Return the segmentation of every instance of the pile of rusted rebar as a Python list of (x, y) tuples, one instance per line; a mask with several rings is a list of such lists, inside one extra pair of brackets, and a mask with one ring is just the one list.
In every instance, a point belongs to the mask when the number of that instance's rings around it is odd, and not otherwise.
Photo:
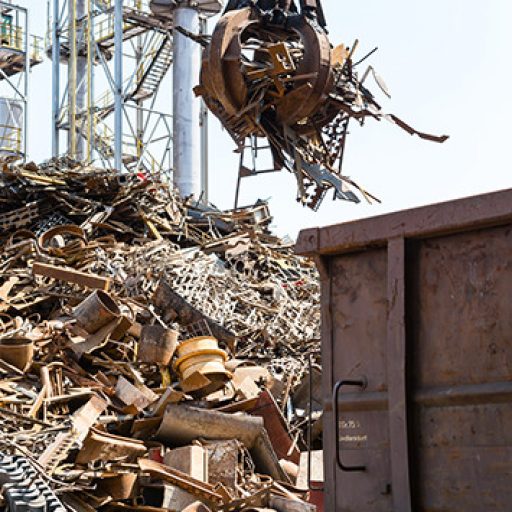
[(293, 254), (293, 246), (269, 233), (271, 218), (266, 203), (224, 212), (210, 205), (181, 200), (169, 184), (78, 165), (70, 161), (54, 160), (43, 165), (3, 166), (0, 177), (0, 477), (3, 505), (11, 510), (168, 510), (185, 511), (315, 510), (307, 483), (307, 447), (321, 449), (321, 410), (319, 389), (319, 283), (313, 263)]

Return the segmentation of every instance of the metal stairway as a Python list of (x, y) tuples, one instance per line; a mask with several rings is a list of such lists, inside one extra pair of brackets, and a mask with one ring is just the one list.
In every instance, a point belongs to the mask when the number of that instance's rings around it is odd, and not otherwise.
[(134, 91), (129, 97), (136, 101), (146, 99), (154, 95), (157, 91), (162, 81), (170, 67), (173, 61), (173, 55), (172, 40), (170, 35), (166, 35), (156, 53)]
[[(123, 6), (123, 41), (126, 41), (136, 36), (141, 35), (149, 30), (156, 30), (162, 32), (170, 29), (170, 22), (155, 17), (151, 12), (145, 1), (141, 0), (126, 0)], [(112, 0), (107, 0), (102, 3), (107, 7), (106, 18), (97, 24), (96, 29), (99, 33), (97, 38), (98, 46), (101, 50), (108, 53), (114, 46), (114, 16)]]

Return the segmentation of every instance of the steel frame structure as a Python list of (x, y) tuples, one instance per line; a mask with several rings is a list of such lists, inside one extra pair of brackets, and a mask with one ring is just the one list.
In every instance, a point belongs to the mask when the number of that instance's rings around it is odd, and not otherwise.
[[(28, 102), (30, 78), (30, 67), (36, 60), (37, 45), (33, 45), (33, 52), (31, 53), (28, 9), (8, 2), (0, 1), (0, 14), (3, 16), (7, 14), (12, 15), (15, 23), (11, 29), (15, 31), (15, 35), (8, 36), (6, 40), (0, 41), (0, 52), (9, 52), (13, 58), (0, 66), (0, 99), (20, 104), (23, 110), (23, 121), (21, 130), (14, 126), (2, 126), (3, 133), (7, 130), (13, 130), (17, 135), (12, 148), (14, 158), (21, 158), (25, 161), (28, 150)], [(2, 151), (9, 149), (2, 147)]]
[[(173, 63), (173, 44), (172, 21), (155, 16), (149, 8), (149, 0), (50, 0), (52, 4), (52, 18), (48, 25), (47, 52), (52, 57), (52, 115), (53, 119), (52, 138), (52, 153), (55, 158), (64, 153), (74, 159), (113, 168), (120, 172), (138, 172), (170, 179), (172, 171), (172, 114), (157, 109), (160, 85)], [(61, 78), (62, 65), (68, 65), (67, 81)], [(106, 92), (99, 96), (96, 92), (100, 84), (105, 84)], [(63, 151), (63, 133), (67, 134), (67, 149)], [(203, 167), (206, 163), (206, 154), (203, 147), (202, 155)], [(172, 90), (167, 90), (162, 93), (172, 98)]]

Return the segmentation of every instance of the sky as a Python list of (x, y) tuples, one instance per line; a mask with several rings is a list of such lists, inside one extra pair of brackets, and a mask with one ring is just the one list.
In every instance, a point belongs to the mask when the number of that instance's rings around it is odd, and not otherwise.
[[(448, 134), (451, 138), (444, 144), (431, 143), (409, 135), (390, 123), (369, 121), (362, 129), (353, 124), (347, 144), (344, 172), (382, 200), (382, 204), (355, 204), (327, 198), (316, 213), (296, 203), (296, 182), (294, 176), (286, 171), (245, 179), (242, 183), (240, 204), (250, 204), (259, 199), (269, 199), (275, 232), (296, 237), (300, 229), (339, 223), (398, 210), (511, 187), (512, 179), (510, 124), (512, 120), (512, 68), (510, 64), (512, 4), (511, 0), (431, 0), (427, 2), (412, 2), (408, 0), (372, 0), (345, 2), (338, 0), (323, 0), (331, 42), (334, 46), (342, 42), (350, 46), (357, 37), (360, 42), (357, 59), (378, 45), (379, 50), (368, 61), (384, 79), (392, 95), (390, 100), (380, 94), (377, 86), (369, 85), (386, 111), (397, 115), (419, 130), (437, 134)], [(210, 200), (220, 208), (233, 207), (238, 164), (234, 143), (216, 120), (210, 115), (209, 165)], [(29, 158), (38, 161), (48, 158), (51, 152), (51, 66), (47, 61), (34, 69), (31, 75)], [(32, 34), (45, 35), (47, 0), (18, 0), (19, 5), (30, 8)], [(163, 84), (169, 91), (169, 102), (172, 95), (171, 86)]]

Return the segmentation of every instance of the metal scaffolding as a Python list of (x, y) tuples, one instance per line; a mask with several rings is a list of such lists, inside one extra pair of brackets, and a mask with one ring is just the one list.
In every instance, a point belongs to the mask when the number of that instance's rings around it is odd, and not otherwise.
[[(199, 21), (197, 30), (204, 33), (208, 17), (220, 11), (222, 4), (219, 0), (210, 0), (206, 9), (199, 2), (155, 0), (48, 0), (53, 3), (48, 23), (47, 54), (52, 60), (52, 111), (53, 115), (52, 152), (55, 157), (65, 153), (73, 159), (97, 164), (123, 172), (133, 172), (176, 180), (177, 187), (184, 168), (197, 180), (193, 192), (196, 197), (207, 198), (207, 110), (198, 108), (200, 100), (193, 97), (192, 88), (199, 81), (199, 45), (173, 30), (176, 22), (175, 6), (193, 10)], [(182, 123), (173, 122), (172, 110), (184, 104), (184, 100), (192, 103), (189, 132), (195, 135), (178, 154), (173, 154), (173, 135), (183, 132)], [(176, 69), (172, 75), (172, 87), (159, 88), (174, 63), (174, 46), (180, 37), (187, 40), (184, 44), (188, 50), (178, 58), (186, 70), (192, 71), (185, 88), (178, 94), (177, 89), (183, 82)], [(181, 189), (183, 196), (190, 193), (189, 186)], [(175, 173), (175, 165), (185, 161)], [(62, 66), (67, 66), (67, 73), (62, 73)], [(100, 95), (96, 90), (105, 89)]]
[[(153, 15), (146, 0), (52, 0), (52, 20), (48, 22), (47, 54), (52, 57), (53, 77), (53, 156), (60, 156), (63, 139), (67, 138), (66, 153), (73, 159), (90, 162), (123, 172), (135, 172), (169, 178), (172, 172), (172, 116), (169, 108), (158, 110), (160, 86), (172, 64), (173, 58), (172, 21)], [(67, 81), (62, 79), (61, 66), (67, 66)], [(163, 95), (171, 96), (171, 91), (164, 91)], [(97, 93), (102, 87), (103, 93)]]
[(27, 9), (8, 2), (0, 1), (0, 155), (4, 158), (15, 160), (26, 158), (28, 145), (28, 104), (30, 67), (42, 62), (42, 39), (30, 35), (29, 28), (29, 17)]

